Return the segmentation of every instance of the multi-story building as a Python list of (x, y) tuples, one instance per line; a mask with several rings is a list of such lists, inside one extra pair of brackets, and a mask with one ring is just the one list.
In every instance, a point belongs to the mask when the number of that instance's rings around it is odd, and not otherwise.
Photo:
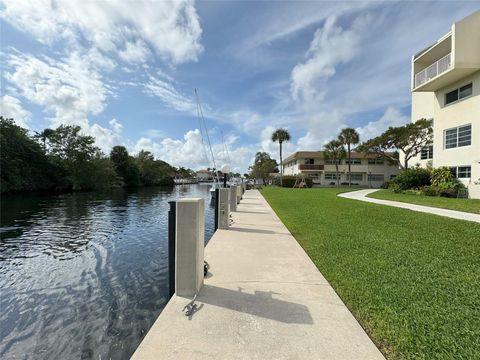
[[(303, 175), (311, 177), (314, 183), (320, 185), (335, 185), (337, 181), (336, 167), (334, 161), (325, 159), (323, 151), (299, 151), (288, 156), (282, 163), (284, 167), (284, 175)], [(362, 153), (351, 152), (351, 180), (352, 184), (363, 186), (368, 186), (374, 188), (380, 187), (384, 182), (393, 179), (400, 171), (398, 165), (393, 165), (386, 159), (377, 157), (373, 155), (366, 155)], [(348, 183), (348, 159), (342, 159), (338, 165), (338, 174), (340, 183)]]
[(412, 122), (422, 118), (433, 119), (434, 138), (432, 146), (425, 148), (417, 158), (410, 160), (412, 164), (418, 163), (424, 167), (429, 163), (434, 167), (446, 166), (450, 167), (458, 179), (468, 187), (470, 198), (480, 198), (480, 10), (452, 25), (451, 30), (436, 42), (412, 57)]
[(199, 182), (204, 182), (213, 181), (213, 176), (212, 171), (204, 169), (200, 170), (199, 169), (196, 173), (196, 177)]

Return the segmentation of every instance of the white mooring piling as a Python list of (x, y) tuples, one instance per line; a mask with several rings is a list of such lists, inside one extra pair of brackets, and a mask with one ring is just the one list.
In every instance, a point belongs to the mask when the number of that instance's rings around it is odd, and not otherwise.
[(219, 197), (218, 202), (218, 227), (219, 229), (228, 230), (229, 226), (229, 200), (230, 190), (227, 188), (221, 188), (218, 193)]
[(237, 186), (235, 185), (231, 185), (230, 188), (230, 211), (233, 212), (237, 211)]
[(197, 293), (203, 285), (204, 273), (204, 238), (205, 234), (204, 223), (205, 210), (204, 199), (200, 198), (187, 198), (176, 201), (176, 250), (175, 255), (176, 259), (175, 284), (175, 293), (179, 296), (192, 298)]

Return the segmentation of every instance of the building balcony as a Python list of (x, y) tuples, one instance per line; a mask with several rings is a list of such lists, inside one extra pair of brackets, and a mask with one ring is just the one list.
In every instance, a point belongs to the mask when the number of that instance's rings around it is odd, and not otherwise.
[(413, 56), (412, 61), (411, 86), (413, 92), (435, 92), (444, 89), (457, 82), (474, 73), (480, 69), (480, 59), (478, 55), (480, 51), (480, 11), (476, 11), (471, 15), (452, 25), (451, 30), (436, 42)]
[(435, 62), (424, 69), (415, 74), (414, 81), (414, 89), (425, 83), (435, 78), (448, 70), (452, 68), (452, 63), (451, 58), (452, 54), (449, 53), (443, 57)]
[(299, 164), (298, 167), (300, 171), (320, 171), (324, 169), (324, 165), (305, 164), (304, 164)]

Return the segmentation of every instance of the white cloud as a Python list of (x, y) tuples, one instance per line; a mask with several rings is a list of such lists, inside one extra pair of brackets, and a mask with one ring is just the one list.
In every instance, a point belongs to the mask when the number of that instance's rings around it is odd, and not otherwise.
[(140, 40), (135, 41), (137, 42), (127, 42), (124, 49), (119, 52), (119, 56), (126, 62), (134, 64), (138, 63), (142, 63), (146, 61), (150, 53), (145, 43)]
[(103, 82), (99, 73), (92, 68), (87, 58), (83, 58), (77, 53), (72, 53), (67, 59), (60, 61), (46, 57), (41, 60), (30, 55), (18, 53), (7, 56), (7, 71), (4, 76), (10, 83), (14, 85), (17, 91), (31, 102), (41, 106), (48, 111), (54, 114), (52, 125), (57, 126), (63, 123), (70, 124), (78, 124), (84, 127), (88, 127), (87, 115), (92, 114), (97, 114), (103, 111), (109, 90)]
[(395, 127), (402, 126), (410, 122), (410, 119), (406, 116), (402, 114), (399, 110), (393, 107), (388, 107), (385, 112), (379, 120), (369, 122), (366, 126), (360, 127), (356, 129), (360, 136), (360, 141), (365, 141), (377, 136), (384, 132), (384, 131), (390, 127)]
[(188, 61), (196, 61), (203, 48), (200, 42), (202, 31), (193, 0), (151, 1), (118, 1), (112, 0), (83, 2), (75, 0), (65, 0), (60, 2), (52, 0), (37, 0), (29, 1), (3, 0), (4, 6), (1, 12), (2, 17), (20, 30), (29, 32), (41, 42), (49, 44), (61, 40), (66, 40), (71, 43), (87, 42), (97, 48), (105, 52), (114, 51), (129, 62), (133, 59), (137, 60), (146, 58), (144, 43), (149, 44), (158, 55), (175, 63), (180, 63)]
[(291, 75), (291, 91), (292, 97), (297, 101), (307, 104), (317, 104), (324, 98), (326, 91), (326, 81), (336, 74), (336, 66), (352, 60), (354, 56), (358, 53), (360, 44), (360, 32), (366, 23), (366, 19), (362, 18), (357, 18), (349, 29), (345, 30), (335, 24), (337, 18), (333, 17), (329, 17), (325, 22), (324, 26), (316, 31), (314, 37), (306, 54), (307, 59), (305, 62), (297, 64), (293, 69)]
[[(29, 55), (18, 53), (7, 56), (7, 71), (4, 77), (14, 86), (14, 90), (31, 102), (40, 106), (48, 113), (54, 115), (50, 120), (50, 127), (57, 127), (62, 124), (80, 125), (83, 133), (96, 137), (96, 145), (108, 153), (113, 146), (123, 142), (121, 133), (123, 126), (115, 119), (110, 120), (109, 127), (103, 127), (95, 123), (91, 125), (88, 116), (98, 114), (104, 110), (107, 96), (111, 93), (107, 85), (103, 83), (101, 75), (92, 63), (90, 55), (83, 57), (78, 53), (72, 53), (67, 59), (60, 61), (46, 57), (39, 59)], [(10, 104), (20, 104), (18, 99), (5, 95)]]
[[(178, 167), (182, 166), (197, 170), (202, 168), (213, 167), (210, 151), (208, 147), (202, 140), (202, 135), (199, 129), (189, 131), (180, 139), (165, 138), (161, 140), (156, 141), (148, 137), (143, 137), (138, 140), (131, 150), (136, 154), (141, 150), (146, 150), (151, 152), (158, 158)], [(232, 171), (237, 172), (245, 172), (252, 163), (255, 152), (261, 150), (260, 145), (248, 145), (233, 147), (238, 138), (231, 134), (225, 137), (225, 142), (220, 141), (212, 143), (212, 148), (214, 155), (217, 168), (220, 168), (224, 163), (228, 163), (228, 156), (230, 159), (230, 163)], [(227, 149), (229, 157), (226, 153), (225, 146)]]
[(2, 97), (0, 97), (0, 111), (1, 115), (5, 118), (13, 118), (16, 124), (24, 128), (29, 128), (29, 124), (31, 116), (31, 113), (23, 108), (19, 99), (9, 95), (5, 95)]
[(157, 157), (175, 166), (181, 166), (193, 168), (208, 167), (212, 167), (209, 161), (202, 140), (200, 130), (196, 129), (187, 132), (184, 136), (183, 140), (167, 138), (165, 138), (159, 142), (156, 142), (150, 138), (143, 137), (139, 139), (134, 147), (134, 151), (138, 152), (143, 149), (151, 152)]
[(161, 99), (165, 104), (174, 109), (178, 111), (191, 113), (192, 114), (196, 114), (196, 106), (193, 98), (187, 96), (178, 91), (171, 82), (168, 82), (152, 76), (149, 76), (149, 80), (144, 84), (145, 91), (146, 93), (157, 97)]
[(117, 119), (113, 119), (109, 121), (109, 128), (105, 128), (96, 123), (90, 126), (83, 130), (83, 132), (94, 137), (96, 141), (95, 140), (95, 144), (104, 152), (108, 154), (114, 146), (119, 145), (124, 143), (123, 139), (122, 134), (123, 125), (119, 123)]
[(321, 150), (326, 142), (337, 136), (338, 133), (343, 126), (343, 116), (337, 111), (335, 110), (330, 112), (323, 112), (315, 115), (311, 115), (308, 119), (307, 131), (305, 135), (298, 140), (298, 148), (302, 150)]

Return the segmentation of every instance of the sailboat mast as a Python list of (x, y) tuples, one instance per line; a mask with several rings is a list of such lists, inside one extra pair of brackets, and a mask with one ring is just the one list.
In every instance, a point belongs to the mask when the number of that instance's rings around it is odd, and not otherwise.
[(212, 158), (213, 165), (215, 170), (216, 178), (217, 176), (217, 181), (219, 181), (218, 174), (218, 170), (216, 166), (215, 159), (209, 135), (208, 130), (206, 126), (205, 120), (199, 98), (198, 93), (196, 87), (195, 89), (195, 93), (197, 104), (198, 111), (201, 119), (202, 119), (203, 123), (204, 130), (207, 138), (207, 140)]

